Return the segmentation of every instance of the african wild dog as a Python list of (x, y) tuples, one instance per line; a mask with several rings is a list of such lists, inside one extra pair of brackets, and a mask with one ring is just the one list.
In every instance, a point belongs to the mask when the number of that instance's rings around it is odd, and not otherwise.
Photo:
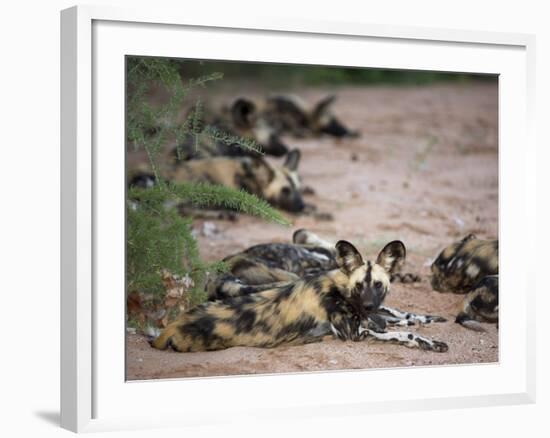
[[(332, 113), (331, 108), (337, 97), (329, 96), (311, 106), (298, 97), (289, 95), (277, 95), (268, 97), (262, 101), (254, 101), (248, 98), (242, 97), (237, 98), (228, 106), (223, 107), (219, 115), (211, 118), (211, 124), (227, 131), (246, 138), (251, 138), (261, 145), (265, 153), (277, 156), (285, 155), (287, 149), (280, 136), (286, 134), (301, 138), (314, 137), (322, 135), (327, 135), (338, 138), (359, 136), (358, 132), (350, 130)], [(245, 150), (218, 144), (214, 147), (207, 147), (207, 153), (215, 155), (244, 154), (250, 154)]]
[(498, 322), (498, 240), (478, 240), (475, 235), (471, 234), (452, 244), (443, 250), (432, 264), (431, 269), (432, 273), (431, 282), (433, 289), (440, 292), (451, 292), (459, 294), (467, 294), (463, 304), (463, 309), (456, 318), (456, 322), (468, 328), (480, 331), (484, 329), (476, 322)]
[(348, 137), (356, 137), (359, 135), (357, 131), (353, 131), (344, 126), (341, 121), (337, 119), (331, 111), (331, 107), (337, 96), (329, 96), (324, 98), (311, 107), (296, 96), (282, 95), (268, 97), (263, 114), (269, 125), (273, 127), (278, 133), (288, 133), (297, 137), (307, 137), (323, 135), (327, 135), (339, 138)]
[(372, 300), (373, 294), (389, 288), (389, 270), (398, 263), (405, 249), (401, 241), (390, 242), (379, 255), (376, 263), (365, 262), (353, 245), (345, 241), (339, 241), (335, 247), (338, 269), (326, 271), (256, 293), (214, 301), (209, 301), (181, 314), (178, 319), (165, 328), (151, 345), (158, 349), (166, 349), (170, 347), (181, 352), (216, 350), (237, 346), (268, 347), (315, 342), (332, 333), (341, 340), (360, 341), (368, 335), (403, 344), (440, 352), (447, 350), (447, 345), (437, 341), (433, 341), (408, 333), (376, 333), (368, 328), (364, 317), (366, 305)]
[[(300, 229), (293, 234), (293, 243), (270, 243), (256, 245), (236, 254), (225, 257), (224, 262), (228, 265), (229, 271), (209, 281), (207, 285), (207, 293), (210, 300), (221, 299), (255, 293), (262, 290), (279, 286), (338, 268), (337, 255), (334, 245), (320, 238), (310, 231)], [(368, 312), (372, 327), (384, 330), (387, 324), (396, 325), (411, 325), (418, 322), (423, 324), (446, 321), (442, 317), (427, 315), (418, 315), (408, 312), (403, 312), (382, 305), (389, 288), (374, 288), (369, 290), (369, 302), (364, 303), (364, 310)], [(394, 263), (387, 271), (391, 282), (398, 280), (407, 283), (421, 280), (418, 276), (410, 273), (401, 274), (400, 270), (405, 258), (406, 252), (403, 245), (402, 250), (394, 259)]]
[[(336, 254), (334, 245), (320, 238), (313, 233), (304, 229), (300, 229), (293, 233), (292, 243), (273, 243), (259, 244), (227, 257), (223, 259), (230, 269), (230, 275), (249, 285), (255, 285), (268, 284), (272, 282), (293, 281), (306, 276), (337, 268)], [(413, 274), (403, 274), (399, 272), (400, 266), (396, 266), (391, 270), (390, 281), (400, 280), (406, 283), (420, 281), (419, 277)], [(230, 288), (215, 289), (211, 288), (209, 294), (211, 299), (227, 298), (232, 295)], [(223, 281), (219, 286), (227, 286), (227, 282)]]
[(273, 205), (291, 212), (301, 212), (305, 207), (301, 193), (301, 185), (297, 170), (300, 159), (300, 151), (295, 149), (288, 153), (282, 167), (273, 166), (261, 157), (239, 157), (235, 158), (219, 157), (187, 161), (174, 166), (167, 174), (169, 180), (176, 182), (204, 182), (244, 190), (266, 200)]
[[(278, 157), (283, 156), (289, 152), (289, 148), (281, 139), (278, 133), (259, 114), (254, 103), (245, 99), (237, 99), (228, 107), (224, 107), (221, 112), (217, 114), (211, 110), (201, 115), (203, 128), (207, 125), (227, 135), (252, 140), (261, 148), (262, 153)], [(193, 135), (189, 135), (173, 149), (172, 154), (173, 159), (176, 164), (183, 161), (220, 156), (229, 156), (233, 157), (248, 156), (259, 157), (260, 155), (254, 150), (241, 147), (236, 144), (230, 144), (226, 141), (217, 140), (208, 135), (202, 135), (198, 136), (199, 145)], [(188, 115), (192, 115), (194, 108)]]

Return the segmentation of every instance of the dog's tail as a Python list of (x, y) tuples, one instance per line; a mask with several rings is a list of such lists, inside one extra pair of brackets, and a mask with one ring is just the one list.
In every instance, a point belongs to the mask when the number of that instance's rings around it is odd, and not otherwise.
[(165, 350), (172, 345), (172, 337), (177, 329), (177, 326), (174, 324), (172, 324), (167, 327), (154, 339), (150, 341), (150, 345), (154, 348), (161, 350)]
[(308, 230), (304, 229), (297, 229), (293, 234), (292, 240), (294, 244), (307, 245), (314, 245), (329, 249), (334, 249), (334, 244), (323, 239), (318, 236), (314, 233)]
[(143, 336), (146, 338), (150, 345), (153, 340), (159, 336), (161, 332), (160, 328), (149, 325), (147, 325), (142, 331)]

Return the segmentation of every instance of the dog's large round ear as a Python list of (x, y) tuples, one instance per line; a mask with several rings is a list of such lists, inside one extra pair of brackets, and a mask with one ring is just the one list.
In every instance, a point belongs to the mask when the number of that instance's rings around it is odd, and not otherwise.
[(307, 230), (302, 228), (297, 230), (293, 233), (292, 240), (294, 244), (297, 244), (302, 245), (306, 244), (308, 240), (307, 239), (310, 232)]
[(290, 170), (291, 171), (296, 171), (298, 167), (300, 161), (301, 155), (301, 153), (299, 149), (294, 149), (287, 153), (287, 154), (285, 158), (284, 167)]
[(256, 105), (250, 100), (243, 98), (237, 98), (233, 103), (230, 108), (231, 118), (234, 125), (238, 128), (245, 129), (249, 129), (252, 125), (252, 118), (256, 110)]
[(338, 266), (342, 271), (348, 275), (360, 267), (364, 264), (363, 258), (355, 246), (347, 241), (341, 240), (336, 243), (336, 261)]
[(314, 108), (313, 109), (311, 116), (313, 120), (316, 120), (320, 118), (325, 114), (336, 99), (336, 95), (331, 95), (324, 98), (316, 104)]
[(377, 258), (376, 263), (384, 268), (387, 272), (391, 273), (398, 272), (401, 268), (405, 260), (406, 256), (406, 251), (405, 246), (402, 241), (397, 240), (389, 243), (385, 246), (379, 254)]

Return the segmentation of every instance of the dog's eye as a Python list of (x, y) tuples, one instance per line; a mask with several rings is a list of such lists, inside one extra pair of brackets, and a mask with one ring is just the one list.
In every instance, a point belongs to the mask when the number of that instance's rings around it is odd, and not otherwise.
[(382, 282), (380, 281), (375, 281), (373, 286), (375, 287), (373, 288), (380, 289), (382, 288)]
[(286, 196), (290, 195), (291, 191), (290, 188), (286, 187), (283, 187), (281, 191), (282, 191), (282, 194)]

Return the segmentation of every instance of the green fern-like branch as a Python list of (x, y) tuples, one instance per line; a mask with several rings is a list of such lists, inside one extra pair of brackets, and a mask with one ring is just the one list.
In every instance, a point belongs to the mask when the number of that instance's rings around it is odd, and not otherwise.
[[(193, 235), (192, 218), (180, 216), (175, 204), (183, 203), (199, 207), (212, 207), (228, 209), (256, 216), (270, 222), (288, 225), (288, 221), (265, 201), (243, 191), (201, 183), (176, 184), (164, 181), (161, 174), (158, 159), (173, 137), (179, 142), (193, 136), (197, 147), (204, 147), (198, 139), (202, 136), (226, 144), (262, 153), (261, 147), (253, 140), (240, 138), (213, 127), (205, 126), (202, 103), (199, 98), (184, 123), (177, 123), (186, 97), (192, 88), (203, 87), (208, 83), (222, 78), (222, 73), (215, 73), (192, 79), (185, 83), (181, 79), (180, 70), (185, 66), (184, 62), (158, 58), (146, 58), (128, 57), (127, 64), (126, 132), (129, 143), (136, 149), (141, 149), (146, 152), (151, 169), (157, 179), (157, 184), (150, 189), (129, 188), (127, 197), (126, 278), (128, 290), (148, 291), (162, 296), (164, 289), (159, 272), (164, 269), (178, 276), (189, 275), (193, 280), (194, 287), (189, 292), (190, 303), (195, 304), (206, 300), (204, 288), (208, 275), (226, 271), (228, 267), (222, 262), (207, 263), (201, 260), (197, 241)], [(150, 92), (157, 92), (155, 87), (163, 89), (167, 98), (163, 103), (150, 101)]]
[(158, 186), (148, 189), (144, 189), (133, 187), (129, 189), (128, 195), (130, 199), (137, 199), (141, 202), (154, 203), (159, 203), (159, 199), (166, 198), (166, 193), (170, 194), (170, 199), (177, 202), (186, 202), (194, 206), (201, 207), (212, 207), (228, 209), (255, 216), (268, 221), (282, 225), (289, 225), (289, 222), (283, 217), (279, 211), (275, 209), (267, 202), (243, 190), (238, 190), (219, 185), (214, 185), (206, 183), (166, 183), (162, 186)]
[(264, 200), (243, 190), (237, 190), (224, 186), (205, 183), (184, 183), (180, 184), (171, 184), (167, 185), (167, 190), (178, 197), (179, 199), (186, 200), (193, 205), (201, 207), (213, 207), (224, 208), (252, 215), (268, 221), (282, 225), (289, 225), (289, 223), (280, 213)]
[(245, 138), (233, 135), (223, 131), (213, 126), (206, 126), (203, 131), (206, 135), (215, 140), (222, 143), (233, 146), (236, 146), (249, 151), (253, 151), (259, 154), (263, 154), (264, 153), (261, 145), (254, 140), (250, 138)]
[(223, 73), (219, 72), (214, 72), (214, 73), (207, 75), (200, 76), (199, 78), (190, 79), (187, 85), (186, 89), (188, 90), (195, 87), (199, 86), (204, 87), (206, 83), (213, 81), (219, 80), (223, 78)]

